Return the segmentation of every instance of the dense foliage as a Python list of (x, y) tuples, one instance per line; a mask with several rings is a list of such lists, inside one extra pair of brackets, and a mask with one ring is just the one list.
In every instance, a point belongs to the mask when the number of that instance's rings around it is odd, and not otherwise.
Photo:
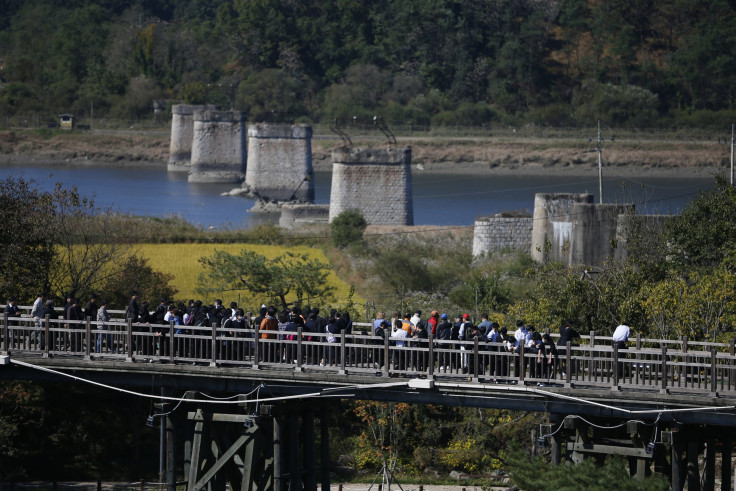
[(732, 122), (736, 73), (736, 7), (726, 0), (606, 1), (560, 0), (555, 2), (450, 0), (348, 2), (344, 1), (210, 0), (124, 2), (119, 0), (62, 2), (57, 0), (9, 1), (0, 5), (1, 110), (8, 115), (46, 110), (49, 116), (68, 111), (87, 117), (93, 105), (95, 115), (125, 118), (149, 118), (154, 100), (212, 103), (246, 111), (250, 121), (327, 121), (331, 118), (380, 114), (391, 124), (486, 125), (495, 121), (590, 125), (598, 117), (610, 125), (643, 126), (661, 124), (696, 126), (721, 125)]
[(37, 383), (3, 380), (0, 385), (0, 471), (3, 481), (35, 479), (48, 481), (85, 479), (94, 480), (127, 480), (138, 479), (142, 476), (154, 476), (158, 461), (158, 429), (146, 429), (145, 422), (151, 408), (143, 399), (125, 395), (109, 390), (56, 381), (52, 383)]

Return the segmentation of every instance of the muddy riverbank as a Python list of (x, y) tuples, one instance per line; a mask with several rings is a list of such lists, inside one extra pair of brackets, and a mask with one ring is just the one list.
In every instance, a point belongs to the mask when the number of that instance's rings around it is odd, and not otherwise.
[[(597, 152), (591, 151), (593, 144), (569, 138), (529, 138), (521, 136), (517, 139), (485, 137), (469, 138), (399, 138), (398, 145), (411, 145), (413, 171), (442, 174), (529, 175), (593, 175), (598, 173)], [(31, 165), (65, 164), (125, 167), (161, 167), (166, 165), (169, 152), (169, 138), (159, 132), (148, 134), (121, 132), (117, 134), (42, 132), (22, 130), (2, 130), (0, 134), (0, 164)], [(604, 169), (613, 169), (618, 175), (676, 177), (703, 177), (730, 172), (730, 156), (728, 147), (713, 141), (662, 142), (644, 139), (608, 142), (603, 154)], [(333, 139), (316, 139), (312, 142), (314, 170), (331, 171), (331, 151), (341, 143)], [(382, 146), (378, 141), (364, 142), (356, 141), (356, 146), (369, 145)]]

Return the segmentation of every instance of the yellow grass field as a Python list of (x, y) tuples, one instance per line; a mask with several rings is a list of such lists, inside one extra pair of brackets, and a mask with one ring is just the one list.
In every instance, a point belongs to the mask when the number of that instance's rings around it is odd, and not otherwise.
[[(152, 269), (175, 276), (170, 283), (178, 290), (177, 299), (200, 299), (204, 302), (212, 303), (217, 298), (221, 298), (226, 306), (232, 301), (237, 301), (245, 308), (256, 308), (269, 299), (253, 298), (246, 290), (225, 292), (213, 294), (211, 299), (195, 293), (199, 275), (204, 270), (198, 258), (212, 255), (216, 249), (236, 255), (245, 248), (270, 258), (274, 258), (288, 251), (299, 254), (306, 254), (325, 263), (330, 264), (321, 250), (303, 246), (290, 247), (244, 244), (140, 244), (134, 247), (139, 256), (147, 259)], [(328, 282), (335, 287), (332, 299), (325, 304), (341, 306), (346, 303), (350, 287), (333, 272), (329, 273)], [(364, 300), (356, 295), (352, 300), (361, 305)]]

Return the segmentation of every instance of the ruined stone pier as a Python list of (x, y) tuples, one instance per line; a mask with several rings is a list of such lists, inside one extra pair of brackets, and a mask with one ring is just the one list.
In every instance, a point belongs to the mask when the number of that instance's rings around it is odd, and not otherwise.
[(224, 183), (239, 183), (243, 181), (246, 170), (246, 140), (245, 113), (237, 111), (220, 111), (204, 109), (194, 111), (193, 136), (191, 156), (191, 165), (188, 182), (211, 183), (217, 182)]
[(368, 224), (399, 225), (413, 225), (413, 207), (411, 169), (411, 147), (404, 148), (372, 149), (345, 148), (332, 151), (333, 167), (329, 219), (331, 221), (345, 210), (356, 209), (362, 213)]

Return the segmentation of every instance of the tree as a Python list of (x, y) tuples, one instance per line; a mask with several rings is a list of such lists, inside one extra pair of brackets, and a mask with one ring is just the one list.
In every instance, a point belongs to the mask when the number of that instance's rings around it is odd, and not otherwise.
[(594, 459), (586, 459), (579, 464), (551, 466), (540, 457), (530, 457), (522, 450), (514, 444), (510, 451), (509, 468), (512, 480), (519, 488), (529, 491), (551, 489), (562, 489), (567, 490), (577, 489), (600, 490), (609, 489), (614, 482), (616, 489), (631, 491), (638, 490), (669, 490), (669, 483), (661, 476), (652, 476), (639, 481), (629, 475), (627, 461), (620, 457), (606, 458), (604, 465), (597, 465)]
[(156, 271), (149, 266), (147, 259), (141, 258), (131, 254), (116, 269), (117, 273), (113, 276), (108, 276), (99, 290), (105, 294), (104, 299), (109, 302), (111, 308), (125, 308), (130, 300), (130, 292), (134, 290), (138, 292), (140, 298), (149, 301), (152, 305), (157, 304), (160, 298), (172, 299), (179, 292), (169, 284), (173, 277), (169, 274)]
[(12, 296), (16, 297), (21, 303), (33, 300), (37, 294), (49, 288), (49, 273), (55, 253), (55, 237), (47, 232), (54, 219), (53, 195), (46, 192), (41, 192), (30, 183), (21, 178), (10, 177), (0, 183), (0, 221), (3, 225), (0, 230), (0, 294), (4, 300)]
[(287, 309), (291, 302), (286, 300), (291, 293), (296, 297), (296, 303), (301, 305), (306, 297), (311, 301), (318, 299), (325, 300), (331, 298), (334, 287), (328, 283), (327, 279), (331, 269), (329, 265), (306, 254), (287, 252), (273, 259), (244, 248), (238, 256), (217, 249), (212, 256), (198, 259), (206, 271), (199, 276), (197, 291), (203, 293), (245, 290), (256, 296), (266, 296), (269, 300), (278, 301), (283, 309)]
[(681, 271), (690, 268), (708, 268), (717, 266), (736, 246), (736, 190), (724, 176), (717, 176), (716, 181), (716, 188), (707, 192), (702, 192), (690, 202), (680, 215), (672, 219), (668, 224), (664, 241), (671, 244), (669, 251), (671, 264)]
[(367, 226), (367, 222), (359, 210), (353, 209), (341, 212), (332, 222), (331, 227), (332, 236), (334, 245), (339, 248), (343, 248), (353, 244), (358, 243), (363, 241), (363, 234)]
[(114, 282), (123, 270), (126, 258), (130, 252), (131, 246), (124, 227), (120, 227), (114, 215), (102, 212), (95, 205), (93, 200), (79, 194), (75, 188), (65, 188), (58, 182), (51, 195), (54, 205), (54, 220), (49, 223), (46, 233), (53, 237), (55, 244), (55, 254), (50, 272), (49, 281), (51, 289), (59, 294), (76, 296), (82, 298), (99, 289), (106, 283)]
[(480, 312), (486, 312), (490, 311), (497, 312), (504, 310), (510, 299), (510, 290), (504, 285), (500, 273), (496, 271), (482, 272), (477, 269), (473, 269), (465, 282), (450, 292), (450, 299), (459, 306), (467, 310), (475, 309), (476, 319)]
[(362, 432), (360, 442), (365, 454), (374, 454), (381, 466), (382, 485), (390, 490), (391, 482), (395, 479), (394, 474), (399, 457), (400, 440), (407, 434), (407, 427), (404, 423), (410, 410), (410, 404), (404, 403), (363, 401), (353, 410), (367, 429)]

